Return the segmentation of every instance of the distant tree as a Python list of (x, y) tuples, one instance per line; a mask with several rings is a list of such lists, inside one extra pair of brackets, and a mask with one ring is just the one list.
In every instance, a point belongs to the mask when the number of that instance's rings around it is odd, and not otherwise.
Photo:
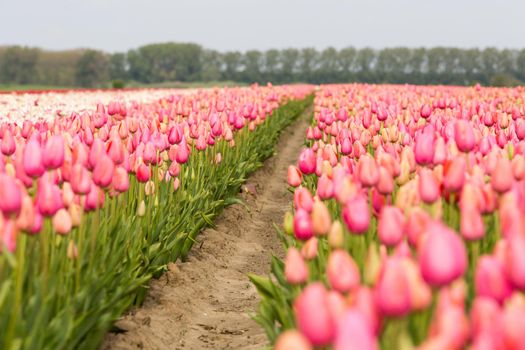
[(279, 50), (274, 49), (270, 49), (263, 53), (262, 73), (265, 81), (273, 82), (278, 83), (279, 79), (278, 75), (281, 68), (280, 66), (280, 62), (279, 58), (280, 54)]
[(14, 46), (6, 49), (0, 62), (0, 82), (8, 83), (25, 84), (32, 83), (36, 75), (36, 66), (39, 56), (40, 50), (33, 48)]
[(228, 52), (224, 54), (223, 59), (224, 63), (223, 80), (240, 81), (240, 72), (243, 67), (243, 57), (241, 53), (237, 51), (232, 52)]
[(241, 80), (248, 83), (262, 83), (262, 78), (261, 69), (263, 65), (263, 56), (261, 52), (256, 50), (251, 50), (246, 52), (243, 56), (244, 69), (241, 75)]
[(205, 81), (217, 81), (221, 80), (221, 72), (223, 65), (223, 58), (221, 53), (215, 50), (204, 50), (202, 54), (202, 72), (201, 70), (200, 80)]
[(126, 80), (128, 77), (127, 67), (126, 54), (122, 53), (114, 53), (109, 56), (109, 76), (111, 80)]
[(298, 69), (300, 73), (299, 80), (305, 82), (314, 82), (314, 74), (318, 68), (319, 62), (319, 53), (313, 48), (305, 48), (300, 51), (298, 61)]
[(109, 79), (109, 60), (106, 54), (100, 51), (92, 50), (87, 50), (78, 61), (76, 67), (76, 81), (79, 86), (88, 87), (100, 87), (106, 84)]
[(343, 49), (338, 52), (337, 57), (338, 77), (338, 81), (343, 82), (350, 82), (355, 81), (356, 77), (355, 76), (355, 61), (357, 53), (356, 49), (352, 47), (348, 47)]
[(299, 65), (299, 54), (300, 56), (299, 50), (288, 48), (290, 49), (285, 49), (281, 51), (279, 58), (280, 64), (280, 79), (284, 82), (295, 82), (299, 81), (298, 73), (300, 72)]
[(375, 78), (373, 69), (376, 59), (376, 54), (374, 50), (370, 48), (363, 48), (358, 51), (356, 58), (356, 65), (358, 81), (361, 82), (374, 82)]

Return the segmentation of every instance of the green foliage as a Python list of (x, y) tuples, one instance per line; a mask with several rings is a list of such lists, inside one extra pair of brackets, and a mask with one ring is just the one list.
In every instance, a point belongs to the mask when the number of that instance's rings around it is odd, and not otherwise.
[(120, 79), (117, 79), (112, 81), (112, 88), (115, 89), (120, 89), (124, 88), (126, 84), (125, 83), (124, 81)]

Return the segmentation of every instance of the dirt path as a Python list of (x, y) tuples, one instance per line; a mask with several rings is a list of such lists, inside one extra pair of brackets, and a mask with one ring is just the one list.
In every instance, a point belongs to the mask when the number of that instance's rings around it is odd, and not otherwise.
[(295, 163), (304, 141), (305, 132), (309, 120), (303, 116), (293, 125), (287, 128), (282, 134), (274, 156), (266, 161), (263, 167), (250, 177), (247, 182), (248, 191), (241, 195), (247, 206), (235, 205), (226, 208), (216, 221), (216, 229), (208, 228), (197, 238), (203, 245), (195, 244), (187, 262), (170, 264), (169, 271), (159, 279), (151, 281), (149, 293), (142, 308), (133, 310), (116, 324), (128, 332), (117, 334), (108, 334), (102, 349), (260, 349), (268, 344), (264, 332), (248, 315), (255, 313), (258, 303), (258, 294), (247, 278), (247, 273), (265, 274), (269, 272), (270, 253), (282, 255), (282, 248), (275, 234), (272, 223), (281, 223), (285, 212), (291, 207), (292, 194), (287, 190), (286, 177), (288, 165)]

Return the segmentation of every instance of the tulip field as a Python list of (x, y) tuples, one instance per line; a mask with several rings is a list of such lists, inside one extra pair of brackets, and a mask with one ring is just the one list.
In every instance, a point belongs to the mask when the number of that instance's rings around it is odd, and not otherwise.
[(285, 218), (279, 236), (286, 248), (285, 258), (272, 257), (270, 277), (250, 275), (262, 298), (255, 319), (265, 330), (271, 343), (279, 350), (334, 349), (340, 350), (407, 349), (525, 349), (525, 247), (525, 88), (363, 85), (325, 85), (315, 90), (314, 115), (296, 164), (290, 164), (287, 181), (294, 193), (293, 210)]
[(310, 103), (313, 86), (274, 86), (184, 91), (176, 90), (71, 91), (0, 95), (0, 331), (0, 349), (96, 349), (114, 321), (132, 305), (140, 305), (146, 293), (148, 280), (164, 271), (168, 262), (186, 257), (200, 230), (209, 225), (222, 208), (237, 201), (236, 196), (245, 177), (259, 167), (264, 159), (272, 155), (274, 145), (281, 130), (293, 122)]

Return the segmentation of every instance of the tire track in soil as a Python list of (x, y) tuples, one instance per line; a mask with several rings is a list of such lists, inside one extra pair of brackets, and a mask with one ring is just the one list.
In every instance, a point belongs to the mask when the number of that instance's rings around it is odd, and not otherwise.
[(257, 292), (247, 277), (247, 273), (266, 274), (270, 271), (270, 254), (283, 255), (282, 246), (274, 230), (273, 223), (281, 224), (285, 212), (291, 208), (292, 195), (287, 189), (286, 178), (288, 165), (295, 163), (302, 147), (311, 112), (310, 106), (298, 120), (282, 132), (274, 156), (265, 161), (264, 166), (249, 177), (243, 191), (240, 195), (247, 207), (237, 204), (227, 207), (215, 221), (216, 227), (204, 230), (198, 237), (187, 262), (170, 263), (167, 272), (158, 279), (151, 280), (148, 294), (142, 307), (133, 309), (116, 323), (126, 333), (108, 333), (101, 349), (160, 349), (260, 349), (268, 345), (264, 330), (249, 317), (257, 310), (259, 299)]

